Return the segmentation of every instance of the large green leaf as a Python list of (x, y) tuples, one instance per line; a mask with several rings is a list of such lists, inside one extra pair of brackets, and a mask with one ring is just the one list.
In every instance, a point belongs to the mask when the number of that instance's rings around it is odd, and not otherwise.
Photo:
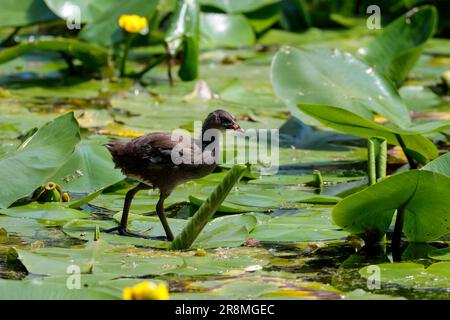
[(206, 46), (217, 47), (231, 47), (233, 48), (253, 45), (255, 41), (255, 35), (250, 24), (243, 15), (237, 14), (230, 15), (218, 13), (201, 13), (200, 28), (202, 35), (202, 39), (205, 43)]
[(311, 242), (341, 239), (346, 237), (346, 232), (342, 231), (336, 226), (332, 224), (330, 216), (328, 212), (317, 212), (313, 211), (309, 213), (286, 214), (268, 219), (259, 222), (250, 234), (251, 237), (258, 240), (268, 242)]
[(157, 0), (148, 0), (144, 1), (140, 0), (128, 0), (126, 1), (121, 1), (110, 7), (93, 22), (86, 25), (82, 30), (79, 36), (82, 39), (86, 41), (104, 46), (109, 46), (123, 40), (125, 33), (119, 28), (118, 21), (119, 17), (124, 14), (135, 14), (149, 18), (155, 12), (158, 2)]
[(415, 8), (400, 17), (383, 29), (381, 33), (368, 44), (367, 47), (360, 50), (361, 56), (380, 73), (385, 75), (394, 81), (399, 82), (405, 79), (419, 58), (426, 42), (433, 34), (436, 28), (438, 16), (436, 9), (431, 6), (423, 6), (425, 7)]
[[(450, 121), (437, 121), (418, 124), (411, 124), (408, 110), (401, 99), (395, 87), (387, 80), (376, 73), (373, 69), (363, 62), (358, 60), (348, 53), (342, 53), (337, 50), (331, 51), (327, 49), (297, 49), (286, 47), (278, 52), (273, 61), (272, 68), (272, 83), (276, 94), (294, 109), (298, 108), (308, 115), (313, 117), (326, 125), (338, 130), (365, 137), (381, 136), (386, 138), (392, 144), (400, 144), (395, 134), (400, 134), (408, 150), (420, 162), (437, 157), (436, 147), (427, 139), (419, 135), (450, 128)], [(379, 125), (373, 121), (373, 112), (382, 115), (390, 121), (390, 125)], [(419, 152), (420, 156), (414, 154)]]
[(77, 13), (78, 7), (80, 14), (80, 22), (85, 23), (89, 23), (94, 21), (100, 18), (102, 14), (112, 6), (118, 4), (121, 0), (44, 0), (45, 4), (58, 16), (63, 19), (67, 19)]
[(220, 252), (198, 256), (181, 252), (173, 254), (162, 251), (153, 251), (146, 249), (137, 249), (129, 246), (113, 247), (102, 241), (92, 241), (80, 248), (44, 248), (32, 250), (24, 250), (16, 249), (19, 259), (29, 272), (38, 275), (62, 276), (67, 275), (68, 267), (72, 265), (78, 266), (83, 278), (85, 275), (104, 276), (105, 280), (121, 277), (140, 276), (180, 275), (178, 276), (189, 275), (189, 276), (222, 274), (234, 269), (244, 268), (258, 263), (263, 265), (267, 263), (263, 256), (252, 257), (252, 254), (222, 256)]
[(63, 166), (52, 176), (51, 180), (61, 185), (63, 191), (68, 191), (82, 193), (91, 193), (100, 189), (104, 188), (124, 179), (125, 178), (119, 170), (114, 168), (114, 164), (111, 160), (111, 156), (104, 146), (99, 145), (95, 143), (84, 141), (77, 146), (73, 154)]
[(8, 216), (20, 218), (30, 218), (38, 220), (57, 222), (66, 222), (73, 219), (78, 219), (90, 217), (89, 213), (64, 207), (61, 203), (52, 202), (48, 203), (39, 203), (33, 202), (23, 206), (19, 206), (6, 209), (0, 209), (0, 214), (8, 215)]
[(76, 144), (80, 141), (79, 129), (78, 124), (72, 113), (68, 113), (48, 123), (37, 131), (33, 136), (26, 141), (15, 151), (7, 154), (0, 159), (0, 185), (4, 186), (0, 189), (0, 207), (7, 207), (19, 198), (24, 197), (30, 194), (38, 187), (48, 182), (49, 180), (67, 160), (73, 152)]
[(32, 219), (22, 218), (18, 218), (2, 215), (0, 215), (0, 228), (4, 228), (8, 233), (8, 235), (14, 235), (22, 237), (39, 237), (39, 232), (42, 231), (42, 227), (43, 227), (42, 223), (36, 220)]
[[(274, 189), (270, 186), (262, 188), (256, 185), (240, 185), (229, 194), (218, 210), (220, 212), (234, 213), (243, 212), (254, 212), (267, 211), (281, 207), (286, 208), (294, 208), (300, 206), (301, 203), (310, 203), (333, 204), (340, 200), (340, 198), (327, 195), (316, 194), (299, 190), (284, 188)], [(211, 191), (212, 187), (203, 187), (200, 192), (190, 196), (189, 199), (192, 203), (198, 206), (202, 204), (206, 200), (207, 196)]]
[(389, 143), (397, 145), (400, 144), (397, 138), (396, 134), (400, 134), (408, 150), (412, 150), (421, 154), (426, 158), (432, 159), (438, 156), (437, 150), (433, 143), (427, 138), (420, 134), (447, 129), (450, 125), (449, 121), (435, 121), (405, 129), (400, 129), (393, 126), (387, 126), (376, 123), (366, 118), (341, 108), (324, 105), (301, 104), (297, 107), (307, 114), (313, 117), (322, 123), (337, 130), (351, 134), (368, 138), (376, 136), (384, 137)]
[[(74, 238), (77, 238), (81, 240), (93, 240), (95, 235), (96, 228), (99, 227), (101, 231), (117, 227), (117, 223), (109, 220), (93, 220), (75, 219), (70, 221), (63, 226), (63, 232)], [(111, 244), (118, 245), (132, 245), (165, 249), (169, 247), (170, 243), (166, 241), (151, 240), (142, 238), (125, 237), (112, 233), (101, 233), (101, 239)]]
[(280, 9), (280, 5), (278, 3), (274, 3), (274, 4), (266, 6), (262, 8), (252, 12), (246, 13), (245, 15), (255, 32), (259, 34), (263, 33), (280, 20), (281, 13)]
[(261, 8), (265, 6), (279, 2), (281, 0), (237, 0), (239, 1), (233, 0), (200, 0), (200, 4), (211, 6), (222, 10), (227, 13), (234, 13), (251, 12)]
[(24, 26), (41, 22), (57, 19), (57, 18), (49, 9), (42, 0), (23, 0), (19, 1), (11, 0), (4, 0), (1, 2), (0, 19), (0, 27), (8, 27), (13, 26), (15, 27)]
[(423, 170), (414, 170), (395, 175), (382, 180), (378, 183), (348, 197), (337, 204), (333, 211), (333, 221), (345, 230), (354, 234), (368, 234), (382, 236), (386, 233), (391, 223), (395, 210), (404, 208), (404, 232), (410, 241), (417, 242), (430, 242), (450, 233), (450, 199), (447, 194), (450, 187), (450, 180), (447, 176)]
[[(252, 215), (235, 215), (217, 218), (207, 223), (205, 227), (194, 242), (192, 248), (205, 248), (230, 247), (239, 246), (247, 240), (249, 233), (256, 224), (256, 218)], [(146, 216), (134, 215), (130, 217), (130, 228), (135, 231), (150, 230), (145, 234), (153, 237), (165, 236), (165, 233), (160, 222), (159, 218)], [(170, 219), (168, 220), (175, 237), (180, 233), (187, 223), (187, 220), (177, 219)], [(121, 215), (117, 215), (114, 219), (120, 220)]]
[(272, 65), (272, 83), (275, 93), (294, 110), (300, 104), (315, 104), (336, 106), (371, 120), (374, 113), (380, 114), (401, 127), (408, 127), (411, 121), (408, 110), (402, 101), (395, 87), (387, 80), (378, 74), (367, 64), (359, 60), (349, 53), (345, 53), (338, 50), (322, 49), (312, 49), (308, 48), (298, 49), (290, 47), (284, 47), (274, 57)]

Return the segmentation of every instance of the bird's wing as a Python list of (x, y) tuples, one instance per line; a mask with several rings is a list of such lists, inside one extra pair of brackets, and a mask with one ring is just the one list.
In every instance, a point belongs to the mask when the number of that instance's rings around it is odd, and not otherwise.
[(173, 163), (173, 152), (179, 152), (184, 153), (201, 152), (201, 148), (199, 148), (189, 136), (176, 136), (169, 133), (161, 133), (157, 132), (141, 137), (135, 139), (129, 142), (131, 151), (134, 157), (147, 161), (153, 164)]

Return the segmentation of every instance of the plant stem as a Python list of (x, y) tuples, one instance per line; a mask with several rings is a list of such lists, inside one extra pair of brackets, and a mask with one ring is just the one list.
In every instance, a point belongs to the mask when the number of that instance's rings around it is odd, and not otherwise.
[(400, 250), (400, 246), (402, 233), (404, 222), (404, 208), (402, 207), (398, 209), (397, 208), (397, 213), (395, 225), (394, 230), (394, 232), (391, 243), (391, 248), (393, 256), (393, 261), (397, 262), (401, 260)]
[(383, 138), (378, 138), (379, 142), (379, 153), (377, 159), (377, 167), (376, 165), (377, 173), (377, 181), (386, 177), (387, 167), (387, 140)]
[(369, 185), (373, 185), (375, 184), (377, 180), (376, 173), (376, 158), (375, 143), (374, 138), (370, 138), (369, 140), (368, 138), (368, 169)]
[(131, 37), (133, 36), (129, 33), (126, 34), (126, 39), (124, 51), (121, 62), (120, 67), (120, 77), (124, 77), (125, 75), (126, 61), (128, 57), (130, 45), (133, 37)]
[(180, 234), (174, 239), (171, 245), (171, 249), (180, 250), (189, 248), (196, 239), (205, 226), (225, 199), (233, 187), (247, 170), (247, 167), (242, 165), (234, 165), (221, 182), (196, 212), (189, 220), (187, 224)]
[(417, 169), (417, 165), (413, 159), (410, 156), (407, 151), (406, 145), (405, 144), (400, 134), (395, 134), (396, 137), (407, 159), (410, 167), (410, 169)]

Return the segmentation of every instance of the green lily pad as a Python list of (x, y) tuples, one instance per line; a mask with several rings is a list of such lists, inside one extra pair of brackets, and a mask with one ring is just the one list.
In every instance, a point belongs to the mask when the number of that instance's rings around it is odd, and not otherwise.
[[(426, 138), (419, 135), (426, 133), (442, 130), (449, 127), (449, 121), (437, 121), (411, 125), (409, 113), (394, 86), (386, 79), (379, 75), (370, 67), (363, 62), (356, 59), (351, 54), (338, 51), (304, 49), (300, 50), (286, 47), (275, 56), (272, 67), (273, 86), (276, 93), (281, 98), (293, 109), (297, 107), (306, 114), (313, 117), (324, 124), (338, 130), (365, 137), (381, 136), (387, 139), (390, 144), (399, 144), (395, 134), (401, 135), (407, 148), (431, 159), (437, 157), (436, 147)], [(377, 113), (387, 118), (393, 124), (385, 126), (378, 124), (373, 121), (373, 113)], [(341, 72), (335, 72), (340, 68), (346, 68)], [(294, 67), (297, 71), (291, 72)], [(353, 72), (348, 72), (349, 67)]]
[(45, 4), (58, 16), (63, 19), (72, 18), (73, 19), (72, 15), (76, 14), (76, 11), (71, 11), (73, 7), (78, 7), (80, 15), (81, 23), (88, 23), (93, 22), (98, 19), (102, 15), (104, 11), (108, 10), (111, 6), (115, 5), (121, 1), (115, 0), (111, 1), (111, 0), (69, 0), (44, 0)]
[(95, 242), (90, 242), (83, 248), (46, 248), (29, 251), (16, 249), (19, 259), (25, 266), (29, 272), (39, 275), (67, 275), (67, 271), (70, 266), (75, 265), (79, 267), (81, 274), (108, 274), (114, 277), (120, 276), (159, 275), (165, 274), (182, 265), (183, 261), (180, 257), (159, 257), (153, 260), (151, 256), (142, 257), (131, 254), (127, 254), (127, 249), (120, 250), (113, 247), (102, 241)]
[(13, 207), (6, 209), (0, 209), (0, 214), (8, 215), (9, 216), (19, 218), (29, 218), (38, 220), (49, 221), (53, 223), (61, 223), (63, 224), (68, 221), (74, 219), (79, 219), (86, 218), (92, 216), (89, 213), (77, 210), (71, 209), (66, 207), (61, 203), (52, 202), (46, 203), (39, 203), (33, 202), (26, 205)]
[(318, 213), (312, 212), (307, 214), (286, 214), (274, 217), (257, 224), (250, 235), (253, 238), (261, 241), (270, 242), (311, 242), (332, 240), (345, 238), (348, 234), (344, 231), (338, 229), (340, 228), (331, 222), (331, 218), (328, 212), (320, 212)]
[(413, 170), (407, 172), (388, 177), (369, 187), (346, 198), (337, 204), (333, 211), (333, 221), (345, 230), (354, 234), (373, 234), (382, 237), (387, 231), (391, 223), (395, 210), (402, 207), (405, 213), (404, 220), (404, 232), (411, 242), (427, 242), (435, 240), (450, 233), (450, 199), (446, 195), (450, 187), (450, 180), (447, 176), (423, 170)]
[[(75, 220), (70, 221), (63, 226), (63, 232), (72, 237), (84, 240), (93, 240), (97, 225), (102, 230), (107, 230), (118, 226), (116, 222), (107, 220), (79, 220), (75, 219)], [(101, 233), (101, 238), (110, 244), (119, 245), (128, 245), (145, 246), (164, 249), (169, 247), (170, 243), (165, 241), (161, 241), (139, 238), (127, 237), (121, 236), (116, 233)]]
[(68, 191), (82, 193), (91, 193), (111, 185), (124, 179), (125, 177), (119, 170), (114, 168), (114, 164), (111, 159), (111, 156), (104, 146), (99, 145), (95, 143), (85, 141), (77, 145), (73, 154), (67, 161), (50, 179), (60, 185), (64, 191)]
[(341, 299), (341, 292), (331, 286), (313, 282), (306, 282), (296, 279), (289, 278), (284, 278), (280, 275), (262, 274), (251, 274), (242, 276), (238, 279), (224, 279), (204, 281), (198, 281), (191, 283), (188, 287), (192, 292), (180, 293), (173, 293), (172, 298), (176, 300), (209, 299), (209, 300), (224, 299), (239, 299), (243, 300), (248, 299), (299, 299), (314, 300), (319, 297), (333, 299)]
[(431, 171), (445, 175), (450, 177), (450, 152), (447, 152), (447, 153), (436, 159), (430, 162), (421, 169)]
[(48, 123), (37, 131), (31, 138), (26, 141), (15, 151), (4, 156), (0, 160), (0, 184), (9, 187), (0, 189), (0, 207), (7, 207), (20, 198), (28, 195), (33, 192), (36, 188), (47, 183), (50, 179), (67, 160), (74, 150), (75, 146), (80, 140), (78, 125), (74, 117), (73, 113), (68, 113)]
[[(249, 212), (266, 211), (281, 207), (290, 208), (298, 207), (302, 203), (310, 203), (333, 204), (340, 200), (340, 198), (332, 196), (311, 193), (299, 190), (290, 189), (286, 188), (278, 190), (271, 188), (268, 186), (262, 189), (259, 185), (248, 185), (242, 184), (232, 190), (217, 211), (222, 212), (234, 213), (241, 212)], [(203, 203), (213, 187), (203, 187), (200, 192), (190, 196), (189, 198), (192, 203), (198, 206)]]
[[(267, 176), (262, 176), (258, 179), (249, 180), (248, 184), (271, 185), (293, 185), (306, 184), (312, 182), (314, 179), (313, 175), (298, 175), (281, 174), (277, 175)], [(364, 179), (364, 176), (347, 176), (323, 175), (322, 176), (325, 183), (339, 183), (353, 181), (358, 181)]]
[(272, 82), (275, 93), (282, 99), (294, 110), (300, 104), (308, 104), (337, 106), (355, 114), (371, 120), (373, 116), (372, 113), (378, 113), (400, 126), (408, 126), (411, 121), (407, 110), (394, 86), (386, 79), (378, 74), (368, 65), (348, 53), (341, 52), (340, 50), (319, 49), (283, 47), (274, 58), (272, 66)]
[[(426, 268), (422, 264), (412, 263), (404, 263), (388, 263), (376, 265), (380, 270), (381, 282), (388, 284), (397, 284), (405, 287), (420, 288), (447, 288), (450, 277), (450, 262), (443, 262), (435, 263)], [(359, 272), (361, 276), (366, 278), (374, 274), (368, 269), (370, 267), (363, 267)]]

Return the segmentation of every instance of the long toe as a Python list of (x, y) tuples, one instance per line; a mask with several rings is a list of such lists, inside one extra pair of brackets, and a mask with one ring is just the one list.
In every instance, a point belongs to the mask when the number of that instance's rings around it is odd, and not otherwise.
[(124, 236), (140, 238), (148, 239), (151, 237), (138, 233), (131, 232), (125, 229), (119, 229), (119, 234)]

